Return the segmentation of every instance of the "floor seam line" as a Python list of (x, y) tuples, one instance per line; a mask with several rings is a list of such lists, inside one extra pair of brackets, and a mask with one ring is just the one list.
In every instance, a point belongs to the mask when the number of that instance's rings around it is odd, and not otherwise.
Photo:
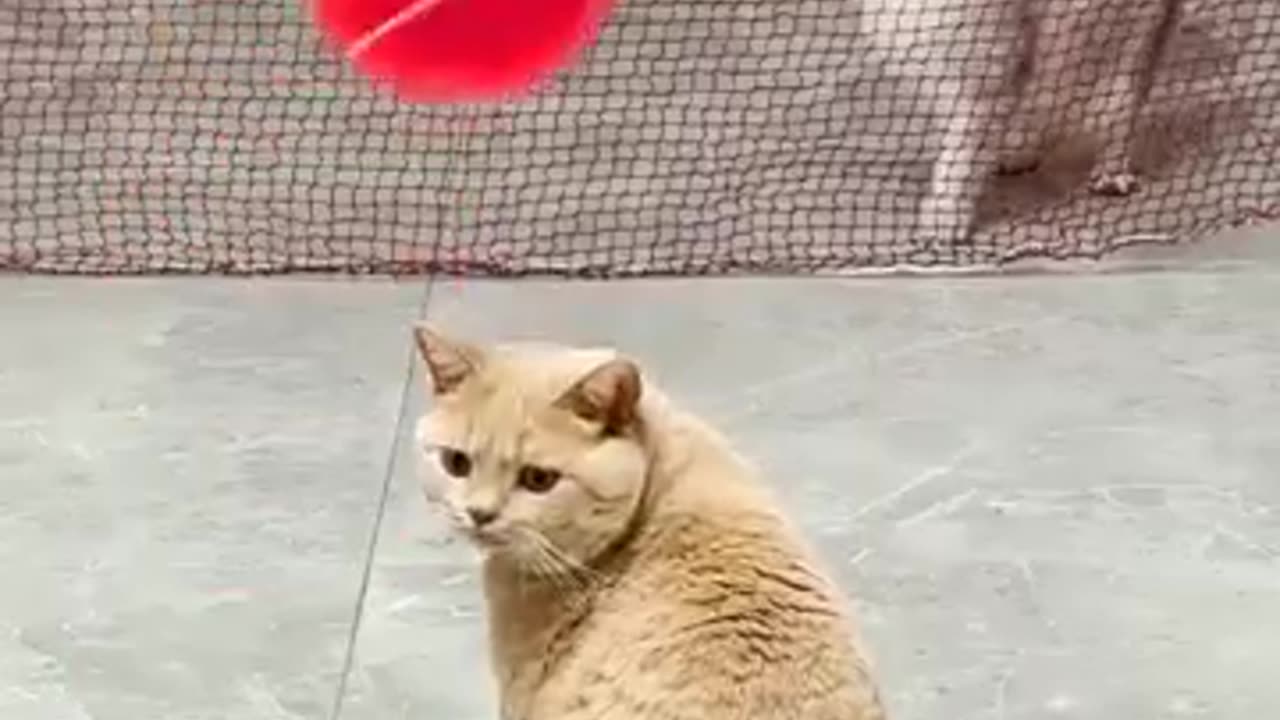
[[(400, 392), (396, 417), (387, 458), (384, 467), (375, 515), (365, 553), (360, 582), (352, 617), (349, 627), (341, 669), (328, 720), (341, 720), (350, 675), (354, 666), (355, 653), (362, 621), (380, 534), (390, 496), (390, 491), (397, 467), (399, 444), (407, 417), (416, 349), (410, 341)], [(434, 285), (434, 277), (428, 276), (416, 314), (417, 321), (425, 320)]]

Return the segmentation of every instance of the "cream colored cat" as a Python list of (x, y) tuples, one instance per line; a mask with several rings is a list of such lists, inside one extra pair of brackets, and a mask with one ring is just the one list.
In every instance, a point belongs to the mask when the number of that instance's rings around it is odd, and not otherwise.
[(712, 429), (668, 403), (632, 362), (609, 352), (531, 345), (480, 348), (420, 327), (415, 336), (430, 375), (434, 406), (418, 423), (418, 440), (438, 469), (428, 481), (427, 495), (483, 552), (493, 662), (504, 720), (883, 720), (885, 711), (839, 594), (748, 467)]
[(928, 236), (948, 242), (966, 239), (973, 230), (979, 196), (986, 182), (995, 171), (1018, 172), (1033, 168), (1055, 148), (1094, 145), (1100, 148), (1089, 182), (1091, 192), (1119, 197), (1134, 192), (1140, 183), (1132, 161), (1139, 120), (1164, 54), (1183, 14), (1183, 0), (860, 0), (862, 31), (887, 66), (914, 77), (925, 106), (940, 117), (939, 152), (919, 215), (920, 230)]

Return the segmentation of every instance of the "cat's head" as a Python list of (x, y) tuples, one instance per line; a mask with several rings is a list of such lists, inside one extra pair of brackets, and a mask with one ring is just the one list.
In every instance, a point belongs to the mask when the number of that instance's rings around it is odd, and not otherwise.
[(586, 566), (627, 532), (645, 489), (648, 461), (641, 439), (639, 404), (643, 385), (637, 365), (610, 352), (547, 346), (480, 346), (448, 338), (426, 326), (415, 329), (416, 344), (427, 368), (433, 407), (419, 420), (417, 438), (428, 465), (427, 494), (457, 528), (488, 553), (500, 553), (528, 572), (548, 574)]

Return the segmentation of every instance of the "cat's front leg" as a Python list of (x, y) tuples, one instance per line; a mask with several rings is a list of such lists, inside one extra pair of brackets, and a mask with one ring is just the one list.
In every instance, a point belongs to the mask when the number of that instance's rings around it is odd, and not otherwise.
[(1099, 132), (1104, 139), (1102, 150), (1091, 172), (1088, 186), (1091, 193), (1113, 197), (1122, 197), (1130, 195), (1139, 189), (1140, 180), (1132, 161), (1136, 127), (1142, 104), (1135, 87), (1136, 79), (1131, 73), (1123, 73), (1104, 84), (1104, 90), (1101, 99), (1101, 110), (1097, 113)]
[(1089, 189), (1096, 194), (1117, 197), (1128, 196), (1140, 188), (1140, 177), (1134, 165), (1134, 155), (1141, 116), (1148, 103), (1151, 89), (1182, 15), (1182, 0), (1141, 0), (1144, 4), (1134, 23), (1143, 29), (1123, 44), (1117, 73), (1104, 82), (1099, 100), (1100, 109), (1094, 113), (1095, 130), (1104, 138), (1103, 149), (1090, 176)]
[[(1019, 175), (1037, 170), (1044, 158), (1055, 98), (1053, 94), (1056, 88), (1050, 87), (1043, 75), (1037, 76), (1027, 70), (1025, 80), (1020, 84), (1015, 84), (1011, 110), (1000, 137), (996, 172), (1002, 175)], [(1034, 58), (1026, 58), (1025, 62), (1032, 63)]]
[(958, 83), (939, 92), (939, 107), (947, 112), (940, 139), (940, 149), (934, 163), (927, 193), (921, 205), (919, 216), (919, 231), (925, 239), (946, 244), (968, 241), (974, 230), (979, 198), (996, 165), (996, 155), (993, 140), (1002, 124), (1000, 102), (979, 87)]

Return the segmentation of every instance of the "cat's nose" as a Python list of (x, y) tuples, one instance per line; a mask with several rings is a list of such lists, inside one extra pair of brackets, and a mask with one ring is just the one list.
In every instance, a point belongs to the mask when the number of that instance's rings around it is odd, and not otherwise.
[(476, 527), (482, 527), (494, 521), (498, 516), (498, 511), (489, 508), (472, 506), (467, 508), (466, 512), (469, 517)]

